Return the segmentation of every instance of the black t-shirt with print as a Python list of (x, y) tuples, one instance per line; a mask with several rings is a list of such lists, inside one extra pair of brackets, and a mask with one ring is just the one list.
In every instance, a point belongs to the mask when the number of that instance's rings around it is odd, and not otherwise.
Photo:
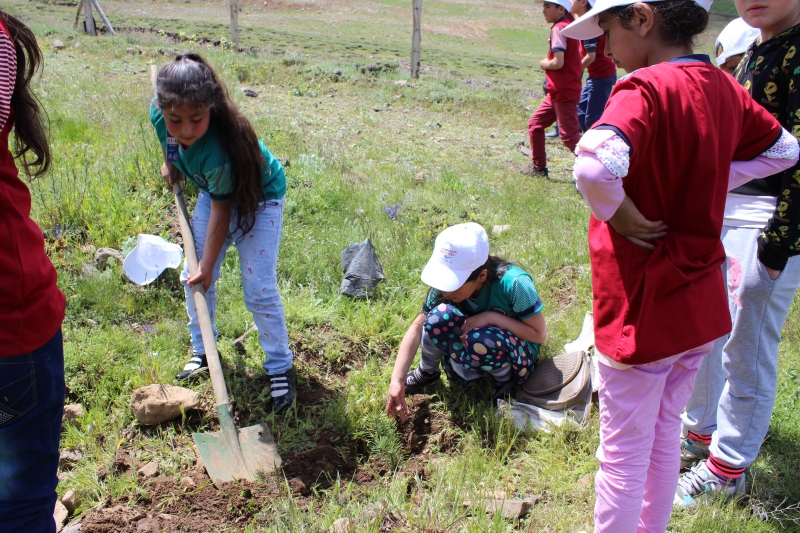
[[(763, 43), (758, 40), (751, 46), (735, 72), (736, 79), (749, 91), (753, 98), (773, 115), (784, 128), (800, 140), (800, 39), (800, 24)], [(732, 191), (748, 195), (767, 195), (778, 197), (776, 209), (771, 220), (767, 224), (759, 240), (759, 259), (765, 266), (782, 271), (789, 257), (800, 254), (800, 163), (789, 169), (769, 177), (752, 181)]]

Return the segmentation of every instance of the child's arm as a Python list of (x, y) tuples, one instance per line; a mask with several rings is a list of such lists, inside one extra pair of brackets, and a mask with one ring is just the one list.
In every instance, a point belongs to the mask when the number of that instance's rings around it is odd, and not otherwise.
[(462, 338), (466, 338), (467, 333), (473, 329), (491, 326), (495, 326), (510, 332), (522, 340), (539, 344), (543, 344), (547, 338), (547, 329), (545, 320), (542, 312), (538, 312), (532, 316), (525, 319), (516, 319), (495, 311), (487, 311), (467, 318), (462, 329)]
[(550, 60), (546, 59), (540, 61), (540, 68), (544, 70), (558, 70), (562, 68), (564, 64), (564, 50), (553, 51), (554, 58)]
[(588, 52), (582, 59), (581, 61), (581, 65), (582, 69), (585, 69), (595, 61), (596, 57), (596, 52)]
[(203, 284), (204, 290), (207, 290), (212, 282), (213, 270), (229, 230), (231, 215), (231, 203), (226, 203), (216, 202), (211, 200), (211, 210), (202, 257), (199, 262), (197, 272), (186, 281), (189, 286), (199, 283)]
[(419, 313), (412, 323), (401, 341), (390, 382), (386, 408), (386, 415), (393, 418), (399, 414), (401, 421), (405, 422), (407, 416), (410, 412), (405, 400), (405, 382), (408, 371), (420, 344), (423, 331), (423, 327), (426, 317), (424, 313)]

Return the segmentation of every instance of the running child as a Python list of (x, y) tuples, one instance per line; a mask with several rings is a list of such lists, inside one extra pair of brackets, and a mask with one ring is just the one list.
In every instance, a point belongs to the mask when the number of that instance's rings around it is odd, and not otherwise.
[[(505, 260), (489, 255), (488, 237), (483, 227), (475, 223), (464, 223), (447, 228), (436, 237), (433, 254), (421, 274), (422, 281), (431, 287), (420, 313), (411, 324), (400, 345), (389, 388), (386, 410), (388, 417), (399, 415), (404, 422), (409, 412), (405, 399), (406, 391), (436, 382), (440, 377), (440, 363), (448, 379), (463, 385), (480, 378), (492, 381), (492, 396), (495, 400), (527, 380), (536, 363), (540, 346), (546, 340), (547, 331), (542, 304), (531, 277), (527, 272)], [(409, 373), (410, 366), (421, 343), (422, 347), (420, 365)]]
[(726, 192), (751, 178), (768, 175), (796, 164), (799, 149), (796, 140), (732, 78), (712, 65), (708, 55), (693, 54), (693, 39), (707, 27), (709, 0), (672, 0), (650, 3), (597, 0), (594, 8), (562, 32), (568, 37), (582, 39), (606, 35), (606, 52), (628, 75), (616, 83), (603, 115), (579, 142), (575, 173), (578, 187), (591, 209), (589, 243), (593, 288), (595, 337), (599, 368), (601, 438), (597, 456), (601, 466), (596, 477), (595, 533), (665, 532), (677, 484), (680, 456), (680, 415), (692, 391), (697, 370), (716, 339), (730, 331), (731, 325), (720, 267), (726, 257), (720, 238)]
[(205, 59), (195, 53), (181, 54), (160, 69), (157, 80), (157, 96), (151, 104), (150, 117), (167, 159), (161, 173), (170, 185), (179, 171), (200, 189), (191, 222), (199, 263), (198, 271), (190, 278), (187, 265), (181, 276), (185, 289), (190, 332), (194, 354), (176, 379), (185, 380), (207, 366), (198, 319), (190, 286), (202, 282), (213, 324), (215, 315), (217, 294), (216, 283), (228, 247), (234, 243), (239, 253), (245, 304), (252, 314), (259, 333), (259, 342), (267, 357), (263, 366), (270, 380), (270, 392), (275, 412), (283, 411), (292, 404), (295, 394), (293, 355), (289, 348), (285, 316), (277, 286), (276, 267), (281, 235), (286, 182), (283, 168), (256, 135), (254, 129), (229, 98), (226, 88)]
[[(696, 387), (683, 415), (682, 466), (693, 468), (681, 478), (675, 496), (675, 505), (691, 507), (700, 496), (712, 494), (736, 498), (745, 492), (745, 470), (756, 458), (768, 431), (777, 392), (779, 346), (781, 333), (800, 281), (800, 165), (776, 166), (769, 169), (767, 178), (754, 180), (729, 192), (726, 200), (722, 236), (726, 259), (722, 272), (726, 279), (730, 314), (733, 324), (731, 333), (718, 340), (699, 370)], [(800, 0), (754, 2), (750, 0), (736, 0), (737, 10), (747, 24), (760, 30), (760, 36), (750, 46), (735, 72), (736, 78), (760, 105), (796, 136), (800, 135), (800, 98), (797, 93), (800, 80)]]
[[(580, 46), (582, 58), (580, 67), (587, 70), (588, 76), (581, 92), (578, 108), (578, 117), (581, 134), (587, 132), (602, 114), (606, 103), (616, 81), (616, 67), (610, 58), (605, 53), (605, 36), (602, 35), (596, 38), (587, 39), (580, 41)], [(585, 14), (594, 4), (594, 0), (573, 0), (571, 12), (576, 18)]]
[[(61, 327), (65, 314), (65, 297), (57, 286), (57, 272), (45, 252), (43, 235), (38, 225), (30, 218), (31, 196), (25, 181), (21, 180), (15, 161), (16, 156), (29, 180), (47, 173), (51, 160), (46, 130), (41, 111), (31, 87), (32, 79), (42, 64), (42, 54), (32, 30), (13, 17), (0, 10), (0, 221), (0, 361), (0, 529), (5, 533), (56, 533), (53, 512), (57, 497), (59, 449), (65, 392), (63, 345)], [(14, 141), (13, 151), (8, 144), (12, 130)]]
[(581, 92), (581, 60), (578, 42), (562, 36), (561, 30), (574, 20), (570, 12), (571, 0), (557, 0), (552, 2), (544, 1), (543, 13), (545, 20), (551, 24), (548, 57), (540, 62), (540, 66), (546, 73), (546, 95), (530, 119), (528, 125), (530, 143), (532, 151), (532, 166), (527, 168), (524, 173), (534, 176), (548, 177), (545, 143), (545, 130), (557, 121), (561, 140), (572, 153), (580, 137), (580, 128), (578, 123), (577, 106)]

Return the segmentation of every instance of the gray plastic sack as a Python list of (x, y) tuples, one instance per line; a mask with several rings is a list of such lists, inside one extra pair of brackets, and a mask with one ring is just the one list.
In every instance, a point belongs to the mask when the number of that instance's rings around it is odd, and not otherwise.
[(374, 247), (368, 237), (362, 243), (349, 246), (341, 252), (342, 269), (344, 274), (344, 278), (340, 287), (340, 293), (354, 297), (363, 298), (370, 295), (379, 282), (385, 278), (383, 268), (378, 258)]

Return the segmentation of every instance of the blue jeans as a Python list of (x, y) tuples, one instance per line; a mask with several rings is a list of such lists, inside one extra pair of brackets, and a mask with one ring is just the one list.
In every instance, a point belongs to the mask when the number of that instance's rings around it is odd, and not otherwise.
[[(263, 366), (267, 373), (271, 375), (287, 371), (293, 366), (293, 355), (289, 348), (285, 315), (277, 285), (276, 267), (282, 232), (283, 199), (262, 201), (256, 215), (255, 224), (249, 233), (243, 236), (236, 228), (236, 210), (232, 210), (229, 234), (214, 266), (211, 285), (205, 295), (216, 337), (217, 333), (215, 322), (217, 291), (216, 283), (220, 276), (220, 269), (229, 245), (235, 244), (239, 254), (245, 305), (252, 314), (259, 333), (259, 342), (266, 356)], [(200, 191), (191, 222), (198, 259), (202, 258), (211, 208), (211, 200), (208, 193)], [(189, 326), (193, 348), (198, 354), (205, 352), (191, 288), (185, 285), (189, 267), (185, 265), (181, 277), (185, 289)]]
[(55, 533), (53, 514), (56, 498), (58, 458), (65, 390), (62, 334), (60, 330), (48, 343), (33, 352), (18, 356), (0, 358), (0, 530), (4, 533)]
[(713, 456), (735, 468), (746, 468), (755, 460), (768, 430), (776, 397), (778, 376), (778, 347), (781, 340), (781, 333), (800, 281), (800, 256), (791, 257), (777, 279), (772, 281), (757, 256), (757, 242), (762, 230), (724, 226), (721, 237), (727, 257), (723, 266), (729, 298), (729, 307), (734, 328), (730, 334), (716, 341), (714, 347), (702, 364), (696, 378), (694, 391), (682, 416), (683, 426), (697, 435), (712, 436), (710, 451)]
[(578, 117), (581, 132), (587, 132), (592, 126), (601, 116), (617, 79), (615, 75), (605, 78), (598, 78), (588, 77), (582, 90), (578, 106)]

